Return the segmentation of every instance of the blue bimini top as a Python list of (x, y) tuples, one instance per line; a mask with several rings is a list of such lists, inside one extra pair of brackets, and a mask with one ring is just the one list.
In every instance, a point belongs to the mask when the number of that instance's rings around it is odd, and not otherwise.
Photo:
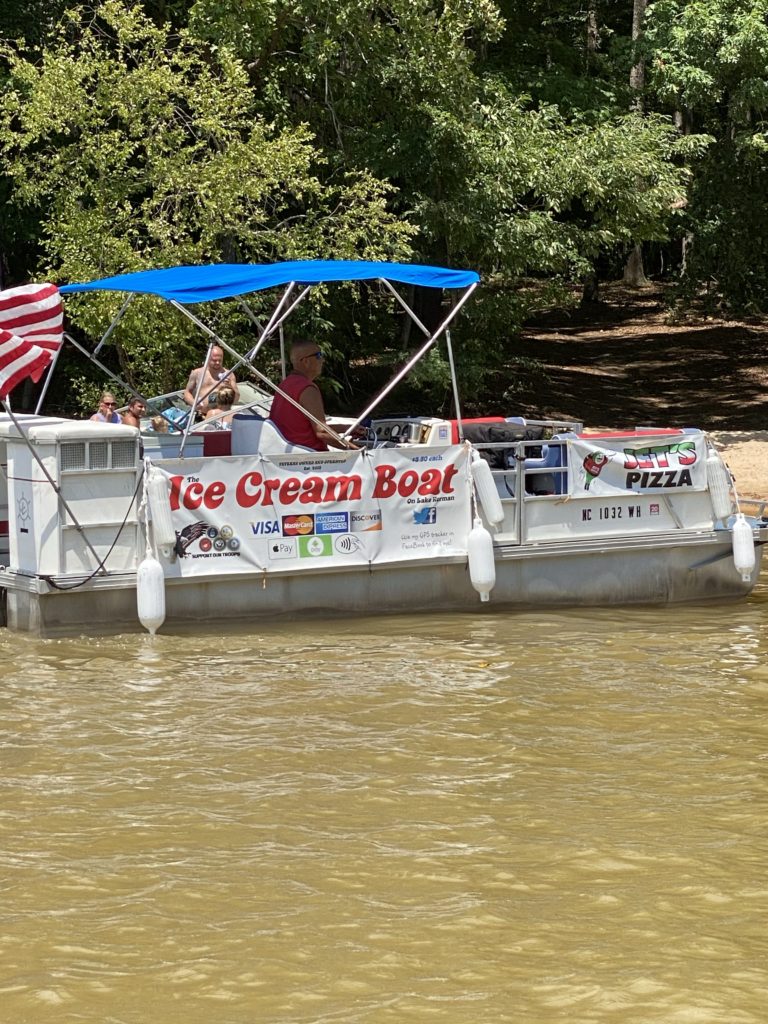
[(445, 289), (464, 289), (479, 282), (479, 275), (473, 271), (461, 271), (429, 266), (367, 261), (308, 261), (282, 262), (268, 265), (248, 264), (219, 264), (203, 266), (184, 266), (143, 271), (110, 277), (88, 283), (64, 285), (59, 289), (63, 295), (93, 291), (111, 291), (154, 295), (184, 305), (234, 297), (295, 282), (300, 285), (310, 285), (328, 282), (357, 281), (383, 279), (398, 283)]

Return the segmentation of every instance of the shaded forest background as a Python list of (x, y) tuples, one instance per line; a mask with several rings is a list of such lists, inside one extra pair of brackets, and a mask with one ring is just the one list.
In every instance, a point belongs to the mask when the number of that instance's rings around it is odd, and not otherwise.
[[(506, 406), (527, 417), (577, 418), (591, 427), (641, 426), (694, 426), (713, 432), (759, 432), (765, 442), (768, 419), (766, 415), (768, 326), (762, 317), (737, 320), (691, 308), (684, 318), (670, 318), (669, 291), (659, 284), (636, 290), (616, 282), (605, 286), (599, 307), (549, 310), (533, 317), (522, 329), (517, 346), (521, 358), (530, 359), (535, 368), (519, 380), (514, 400)], [(762, 447), (758, 460), (767, 466), (768, 453)], [(760, 493), (765, 496), (768, 480), (764, 480)]]
[[(692, 353), (703, 336), (686, 318), (715, 317), (701, 382), (719, 378), (752, 351), (768, 301), (767, 125), (768, 85), (768, 0), (546, 0), (389, 0), (104, 0), (87, 6), (62, 0), (4, 0), (0, 19), (0, 287), (45, 278), (65, 282), (172, 264), (316, 258), (412, 261), (476, 269), (484, 282), (453, 332), (461, 354), (462, 386), (474, 407), (589, 416), (590, 388), (611, 388), (610, 357), (600, 353), (599, 335), (611, 331), (628, 343), (641, 332), (648, 359), (621, 397), (623, 420), (648, 417), (633, 395), (652, 384), (660, 406), (682, 400), (675, 369), (682, 346)], [(312, 334), (328, 354), (328, 382), (338, 409), (405, 358), (416, 342), (379, 289), (355, 285), (336, 295), (322, 290), (295, 323), (295, 335)], [(134, 386), (154, 393), (178, 387), (203, 350), (179, 315), (149, 301), (134, 304), (110, 340), (107, 360)], [(438, 352), (393, 400), (438, 413), (450, 404), (447, 365)], [(77, 358), (65, 357), (55, 377), (51, 401), (68, 412), (88, 407), (103, 381)], [(120, 298), (101, 296), (68, 301), (69, 328), (92, 345), (119, 307)], [(211, 313), (212, 323), (240, 351), (252, 345), (253, 327), (230, 305)], [(412, 296), (425, 323), (435, 326), (443, 312), (430, 294)], [(594, 325), (595, 340), (569, 348), (569, 330)], [(620, 278), (628, 288), (605, 290), (602, 282)]]

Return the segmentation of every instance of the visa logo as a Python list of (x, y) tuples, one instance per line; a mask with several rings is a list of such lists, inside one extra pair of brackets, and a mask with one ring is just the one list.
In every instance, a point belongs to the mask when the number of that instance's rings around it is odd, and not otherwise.
[(262, 535), (279, 534), (280, 530), (278, 521), (259, 521), (250, 523), (253, 535)]

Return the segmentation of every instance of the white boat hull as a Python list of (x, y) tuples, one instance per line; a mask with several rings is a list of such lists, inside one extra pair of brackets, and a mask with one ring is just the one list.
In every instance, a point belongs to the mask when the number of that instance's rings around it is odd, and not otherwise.
[[(626, 434), (583, 440), (584, 435), (551, 436), (547, 456), (527, 457), (532, 443), (524, 439), (505, 449), (508, 461), (486, 481), (485, 494), (474, 485), (469, 446), (445, 438), (442, 444), (407, 443), (366, 452), (269, 454), (158, 459), (145, 479), (134, 428), (31, 418), (22, 437), (14, 424), (0, 424), (1, 505), (7, 507), (8, 544), (0, 573), (1, 622), (10, 629), (44, 636), (136, 630), (148, 603), (165, 612), (165, 627), (304, 616), (478, 611), (719, 601), (745, 597), (755, 584), (768, 525), (763, 517), (746, 524), (725, 501), (716, 517), (704, 465), (708, 450), (702, 433)], [(483, 601), (469, 569), (471, 529), (484, 533)], [(736, 570), (733, 522), (741, 522), (741, 542), (756, 542), (754, 567)], [(152, 578), (160, 590), (137, 602), (137, 568), (148, 557), (156, 569)]]
[[(197, 623), (251, 623), (283, 617), (390, 614), (412, 612), (466, 612), (494, 614), (510, 610), (550, 607), (693, 603), (743, 598), (751, 591), (755, 581), (743, 581), (734, 568), (729, 533), (714, 531), (691, 539), (653, 537), (643, 544), (602, 543), (589, 546), (557, 543), (540, 546), (537, 551), (506, 545), (496, 547), (496, 583), (488, 603), (481, 603), (470, 581), (466, 560), (457, 558), (427, 565), (411, 563), (297, 574), (260, 574), (169, 580), (166, 585), (166, 628)], [(135, 574), (122, 574), (94, 581), (75, 590), (59, 591), (45, 581), (7, 572), (3, 580), (4, 624), (11, 630), (43, 636), (124, 632), (137, 629)], [(756, 576), (759, 571), (761, 546), (757, 548)]]

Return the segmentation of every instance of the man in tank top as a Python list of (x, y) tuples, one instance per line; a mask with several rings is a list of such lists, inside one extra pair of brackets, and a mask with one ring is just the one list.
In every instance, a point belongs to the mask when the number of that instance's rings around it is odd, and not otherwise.
[(290, 357), (293, 370), (280, 384), (280, 388), (319, 422), (315, 422), (289, 402), (279, 392), (274, 395), (269, 416), (288, 442), (315, 450), (325, 452), (329, 447), (343, 449), (356, 449), (355, 445), (349, 442), (340, 443), (325, 425), (325, 415), (322, 395), (314, 380), (322, 373), (323, 355), (315, 343), (308, 341), (298, 341), (291, 346)]

